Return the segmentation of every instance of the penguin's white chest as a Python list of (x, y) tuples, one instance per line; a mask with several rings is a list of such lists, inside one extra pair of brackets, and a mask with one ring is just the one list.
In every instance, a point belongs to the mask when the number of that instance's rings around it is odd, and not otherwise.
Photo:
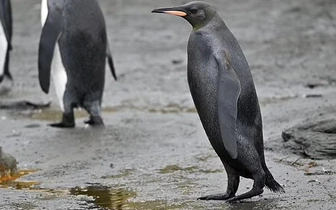
[(3, 27), (1, 20), (0, 23), (0, 76), (3, 75), (7, 51), (8, 49), (8, 44), (6, 36), (4, 29), (4, 25)]
[(42, 27), (43, 27), (48, 15), (48, 1), (46, 0), (42, 0), (41, 5), (41, 21)]
[[(67, 81), (67, 76), (62, 60), (58, 43), (55, 46), (54, 54), (51, 67), (51, 75), (55, 88), (56, 94), (58, 98), (62, 111), (64, 111), (64, 104), (63, 99)], [(41, 22), (42, 26), (44, 25), (47, 19), (48, 15), (48, 1), (46, 0), (42, 0), (41, 5)]]
[(67, 76), (62, 60), (60, 52), (59, 46), (60, 45), (56, 44), (54, 52), (54, 56), (52, 62), (51, 70), (51, 74), (55, 88), (56, 94), (58, 98), (62, 111), (64, 111), (64, 103), (63, 99), (67, 81)]

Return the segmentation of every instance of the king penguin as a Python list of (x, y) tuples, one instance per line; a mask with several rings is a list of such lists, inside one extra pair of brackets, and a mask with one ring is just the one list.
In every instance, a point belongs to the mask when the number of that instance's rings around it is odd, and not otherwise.
[(63, 114), (62, 121), (59, 123), (50, 124), (50, 126), (63, 128), (75, 126), (75, 122), (73, 109), (77, 107), (82, 107), (90, 114), (90, 118), (86, 123), (93, 126), (102, 126), (103, 122), (101, 115), (101, 107), (105, 78), (105, 67), (107, 58), (113, 77), (117, 80), (114, 68), (113, 62), (108, 43), (105, 22), (100, 6), (96, 0), (42, 0), (41, 5), (41, 20), (43, 28), (41, 34), (39, 46), (38, 59), (39, 82), (42, 89), (45, 93), (49, 93), (50, 79), (50, 75), (52, 76), (56, 92)]
[(1, 0), (0, 3), (0, 84), (3, 80), (5, 76), (11, 80), (12, 80), (12, 77), (9, 71), (9, 51), (12, 50), (12, 46), (11, 42), (12, 36), (12, 13), (11, 4), (10, 0)]
[[(220, 200), (235, 201), (252, 197), (263, 193), (264, 186), (275, 192), (284, 192), (282, 186), (276, 182), (266, 165), (264, 155), (263, 135), (261, 114), (253, 79), (247, 61), (236, 39), (213, 7), (206, 3), (197, 1), (188, 3), (178, 7), (155, 9), (152, 13), (164, 13), (184, 17), (193, 27), (188, 44), (188, 69), (187, 73), (189, 86), (194, 103), (205, 131), (212, 146), (222, 162), (227, 173), (228, 181), (226, 193), (205, 196), (198, 199), (203, 200)], [(254, 179), (252, 190), (236, 196), (240, 177)]]

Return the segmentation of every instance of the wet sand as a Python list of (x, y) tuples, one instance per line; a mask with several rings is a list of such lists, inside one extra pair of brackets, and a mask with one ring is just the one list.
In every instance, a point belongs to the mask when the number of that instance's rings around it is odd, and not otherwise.
[[(208, 194), (225, 192), (227, 179), (221, 163), (210, 145), (202, 128), (189, 93), (186, 77), (186, 45), (191, 28), (188, 23), (180, 18), (164, 15), (150, 14), (151, 9), (181, 4), (186, 1), (168, 0), (141, 0), (137, 1), (99, 0), (106, 18), (110, 44), (119, 80), (115, 82), (107, 70), (103, 107), (103, 116), (106, 126), (105, 130), (96, 130), (85, 127), (83, 122), (87, 116), (84, 112), (77, 112), (76, 129), (62, 130), (48, 127), (47, 124), (58, 120), (61, 116), (53, 87), (49, 96), (45, 95), (39, 87), (37, 75), (37, 49), (40, 33), (39, 0), (12, 0), (14, 16), (14, 33), (11, 69), (15, 82), (11, 90), (0, 96), (0, 101), (17, 100), (28, 100), (36, 102), (52, 102), (51, 107), (43, 110), (0, 110), (0, 144), (5, 151), (16, 157), (19, 169), (38, 170), (6, 185), (10, 188), (0, 189), (0, 209), (100, 209), (93, 202), (93, 197), (100, 196), (95, 202), (111, 209), (229, 209), (255, 210), (265, 209), (334, 209), (336, 205), (336, 174), (323, 171), (336, 172), (336, 160), (311, 160), (295, 154), (285, 148), (281, 135), (282, 131), (302, 123), (334, 119), (336, 111), (336, 58), (336, 2), (332, 0), (252, 0), (248, 1), (208, 0), (214, 5), (240, 43), (252, 70), (262, 109), (267, 163), (276, 180), (285, 186), (286, 193), (278, 195), (266, 190), (262, 196), (247, 200), (243, 203), (229, 204), (219, 201), (196, 201), (197, 197)], [(248, 191), (252, 184), (250, 180), (242, 179), (238, 193)], [(321, 97), (306, 98), (310, 94), (321, 94)]]

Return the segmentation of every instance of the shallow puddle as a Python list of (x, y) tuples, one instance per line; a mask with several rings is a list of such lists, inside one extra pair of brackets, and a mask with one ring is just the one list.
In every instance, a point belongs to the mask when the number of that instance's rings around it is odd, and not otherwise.
[(104, 186), (91, 186), (86, 188), (81, 188), (77, 187), (70, 190), (70, 194), (78, 196), (80, 195), (91, 196), (93, 199), (93, 201), (87, 201), (87, 203), (93, 203), (98, 206), (102, 207), (109, 210), (136, 210), (141, 209), (162, 210), (175, 210), (183, 209), (183, 205), (175, 204), (168, 204), (167, 201), (159, 200), (155, 200), (140, 202), (135, 202), (130, 200), (134, 198), (138, 195), (136, 193), (130, 190), (122, 189), (117, 189)]
[(23, 189), (30, 189), (36, 185), (38, 184), (38, 182), (22, 181), (16, 181), (20, 178), (26, 175), (32, 174), (33, 173), (38, 171), (36, 170), (20, 170), (15, 173), (11, 175), (7, 175), (0, 178), (0, 188), (4, 188)]
[[(60, 121), (62, 118), (62, 112), (59, 110), (52, 110), (48, 109), (50, 110), (36, 110), (26, 115), (26, 117), (29, 117), (36, 120), (50, 121), (55, 122)], [(89, 115), (83, 110), (75, 110), (75, 118), (81, 118), (86, 117)]]
[[(61, 110), (47, 109), (37, 109), (35, 110), (25, 110), (18, 113), (19, 118), (20, 117), (29, 118), (36, 120), (48, 121), (52, 122), (56, 122), (61, 120), (62, 118), (62, 114)], [(80, 118), (84, 118), (89, 116), (89, 115), (85, 110), (81, 109), (75, 109), (74, 111), (75, 119)], [(108, 112), (110, 112), (110, 109), (108, 109)], [(105, 112), (105, 110), (102, 111)]]
[(93, 203), (99, 206), (109, 209), (117, 210), (122, 209), (126, 209), (124, 208), (130, 198), (134, 198), (137, 194), (135, 192), (124, 189), (114, 189), (109, 187), (103, 186), (89, 186), (91, 187), (84, 188), (80, 188), (78, 187), (70, 189), (70, 193), (73, 195), (81, 195), (92, 196), (94, 200)]

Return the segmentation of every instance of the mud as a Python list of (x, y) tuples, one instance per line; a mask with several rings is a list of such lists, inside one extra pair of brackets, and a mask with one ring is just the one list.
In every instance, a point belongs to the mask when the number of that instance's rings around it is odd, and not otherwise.
[[(76, 128), (63, 130), (51, 128), (46, 125), (59, 120), (60, 114), (54, 90), (47, 96), (39, 88), (37, 73), (37, 49), (40, 32), (39, 0), (13, 0), (14, 30), (11, 70), (15, 82), (1, 92), (0, 101), (4, 102), (9, 100), (28, 101), (39, 103), (52, 102), (49, 108), (38, 110), (0, 110), (0, 146), (18, 160), (18, 170), (38, 170), (15, 181), (20, 182), (34, 182), (34, 185), (18, 190), (14, 187), (0, 189), (0, 209), (100, 209), (106, 204), (111, 209), (253, 209), (257, 210), (270, 209), (334, 209), (336, 204), (336, 160), (313, 160), (302, 157), (285, 148), (281, 135), (282, 131), (309, 122), (317, 122), (333, 119), (336, 112), (336, 77), (335, 73), (336, 67), (336, 2), (332, 0), (245, 0), (208, 0), (212, 4), (216, 5), (220, 14), (239, 41), (251, 67), (261, 104), (264, 126), (266, 161), (275, 178), (285, 187), (286, 193), (278, 195), (266, 190), (263, 195), (238, 204), (228, 204), (224, 202), (208, 202), (195, 200), (202, 195), (225, 192), (227, 179), (220, 161), (209, 144), (194, 108), (186, 82), (186, 45), (191, 28), (188, 23), (180, 18), (164, 15), (154, 15), (149, 12), (155, 8), (183, 4), (185, 0), (140, 0), (136, 1), (114, 0), (99, 0), (106, 18), (110, 43), (119, 80), (114, 82), (110, 72), (106, 73), (106, 82), (103, 106), (103, 116), (106, 126), (104, 130), (97, 130), (85, 127), (83, 122), (87, 116), (85, 112), (77, 111)], [(253, 182), (242, 178), (238, 193), (248, 192)], [(98, 202), (97, 196), (104, 196), (104, 202)], [(318, 95), (321, 97), (305, 97), (308, 95)]]

